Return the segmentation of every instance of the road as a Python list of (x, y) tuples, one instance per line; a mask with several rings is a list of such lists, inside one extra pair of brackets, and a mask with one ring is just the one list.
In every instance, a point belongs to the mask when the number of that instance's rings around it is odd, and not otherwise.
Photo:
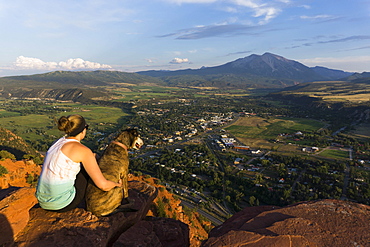
[(182, 199), (181, 204), (183, 206), (185, 206), (189, 208), (193, 209), (195, 208), (197, 212), (212, 222), (213, 225), (217, 226), (222, 224), (224, 222), (220, 220), (209, 214), (201, 209), (198, 208), (196, 204), (188, 203), (190, 202), (184, 201)]

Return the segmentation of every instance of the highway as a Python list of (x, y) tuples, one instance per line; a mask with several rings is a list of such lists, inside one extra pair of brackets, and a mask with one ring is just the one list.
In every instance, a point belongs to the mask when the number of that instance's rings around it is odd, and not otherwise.
[(197, 212), (212, 222), (213, 225), (217, 226), (222, 224), (224, 222), (220, 220), (209, 214), (201, 209), (198, 208), (196, 204), (189, 203), (189, 202), (182, 200), (181, 203), (182, 206), (185, 206), (189, 208), (193, 209), (195, 208)]

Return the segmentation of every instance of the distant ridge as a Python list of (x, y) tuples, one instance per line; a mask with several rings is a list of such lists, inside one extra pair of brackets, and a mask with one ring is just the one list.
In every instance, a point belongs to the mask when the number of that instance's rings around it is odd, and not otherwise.
[(326, 78), (328, 79), (326, 80), (336, 80), (345, 78), (352, 75), (353, 73), (340, 70), (329, 69), (324, 67), (318, 66), (310, 68), (318, 74)]
[(45, 88), (45, 86), (50, 88), (63, 86), (64, 89), (66, 85), (81, 86), (105, 86), (110, 85), (116, 83), (121, 83), (136, 84), (146, 82), (155, 83), (162, 82), (156, 78), (149, 77), (144, 75), (140, 75), (136, 73), (131, 73), (116, 71), (107, 71), (99, 70), (97, 71), (78, 71), (74, 72), (70, 71), (57, 71), (41, 74), (30, 75), (24, 76), (16, 76), (4, 77), (0, 78), (0, 85), (6, 86), (10, 84), (17, 86), (27, 85), (32, 82), (32, 87), (39, 87)]
[[(311, 68), (296, 61), (285, 58), (281, 56), (270, 53), (265, 53), (261, 55), (254, 54), (225, 64), (213, 67), (203, 67), (199, 69), (190, 69), (171, 71), (157, 71), (153, 70), (131, 73), (116, 71), (106, 71), (102, 70), (94, 71), (57, 71), (41, 74), (25, 76), (18, 76), (4, 77), (0, 78), (0, 94), (4, 97), (38, 97), (38, 95), (49, 95), (49, 97), (57, 99), (57, 95), (71, 95), (71, 88), (75, 92), (83, 90), (90, 90), (82, 93), (90, 99), (98, 97), (107, 97), (105, 89), (108, 87), (129, 87), (133, 85), (139, 85), (166, 86), (199, 88), (228, 89), (280, 89), (306, 82), (321, 81), (350, 80), (366, 77), (366, 73), (358, 74), (316, 66)], [(80, 100), (74, 96), (72, 100)]]

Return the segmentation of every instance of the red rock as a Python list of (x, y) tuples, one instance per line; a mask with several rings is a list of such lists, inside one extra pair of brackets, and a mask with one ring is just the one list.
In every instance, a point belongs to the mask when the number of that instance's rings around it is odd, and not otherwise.
[(370, 206), (345, 201), (335, 200), (322, 200), (320, 201), (305, 202), (277, 209), (263, 207), (258, 215), (251, 217), (258, 208), (259, 207), (246, 208), (226, 221), (224, 224), (212, 230), (210, 234), (210, 238), (202, 244), (202, 247), (235, 246), (246, 246), (250, 247), (263, 246), (277, 246), (281, 247), (300, 246), (336, 247), (343, 246), (357, 246), (361, 247), (370, 246)]
[(15, 242), (17, 246), (36, 246), (40, 247), (47, 246), (92, 246), (96, 247), (103, 246), (109, 246), (125, 231), (145, 217), (151, 204), (157, 195), (157, 189), (142, 182), (134, 181), (130, 181), (129, 186), (129, 196), (135, 200), (134, 207), (139, 210), (136, 212), (117, 213), (108, 217), (97, 217), (83, 209), (79, 208), (63, 213), (47, 211), (40, 208), (32, 208), (30, 211), (30, 221), (22, 232), (16, 237)]
[(27, 179), (28, 175), (37, 176), (41, 173), (41, 166), (37, 165), (31, 160), (26, 160), (14, 161), (10, 159), (6, 159), (0, 162), (0, 166), (1, 165), (6, 168), (9, 174), (3, 174), (3, 176), (0, 176), (0, 189), (5, 189), (11, 186), (16, 187), (30, 187), (31, 185), (27, 183)]
[(134, 246), (149, 247), (153, 246), (160, 247), (183, 247), (190, 246), (189, 237), (189, 226), (185, 224), (180, 221), (168, 218), (161, 218), (147, 217), (147, 219), (140, 222), (121, 235), (118, 240), (114, 243), (113, 247), (129, 247)]
[(29, 220), (29, 211), (37, 202), (35, 195), (34, 197), (35, 189), (33, 188), (9, 188), (9, 189), (1, 191), (0, 199), (6, 197), (0, 201), (0, 228), (2, 233), (0, 235), (0, 245), (7, 243), (12, 242), (14, 238), (27, 224)]

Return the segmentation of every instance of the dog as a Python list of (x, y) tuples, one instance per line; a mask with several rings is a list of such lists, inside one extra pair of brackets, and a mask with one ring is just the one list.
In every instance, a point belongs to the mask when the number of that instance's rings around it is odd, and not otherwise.
[[(87, 210), (98, 216), (108, 216), (116, 212), (131, 211), (128, 207), (131, 204), (128, 198), (128, 168), (129, 164), (128, 149), (138, 149), (143, 146), (143, 142), (137, 130), (135, 129), (126, 129), (119, 134), (108, 146), (101, 157), (98, 162), (100, 168), (104, 176), (108, 180), (117, 182), (121, 179), (122, 183), (122, 187), (116, 187), (108, 191), (104, 191), (98, 188), (90, 178), (85, 195)], [(126, 204), (122, 204), (123, 201), (127, 201)]]

